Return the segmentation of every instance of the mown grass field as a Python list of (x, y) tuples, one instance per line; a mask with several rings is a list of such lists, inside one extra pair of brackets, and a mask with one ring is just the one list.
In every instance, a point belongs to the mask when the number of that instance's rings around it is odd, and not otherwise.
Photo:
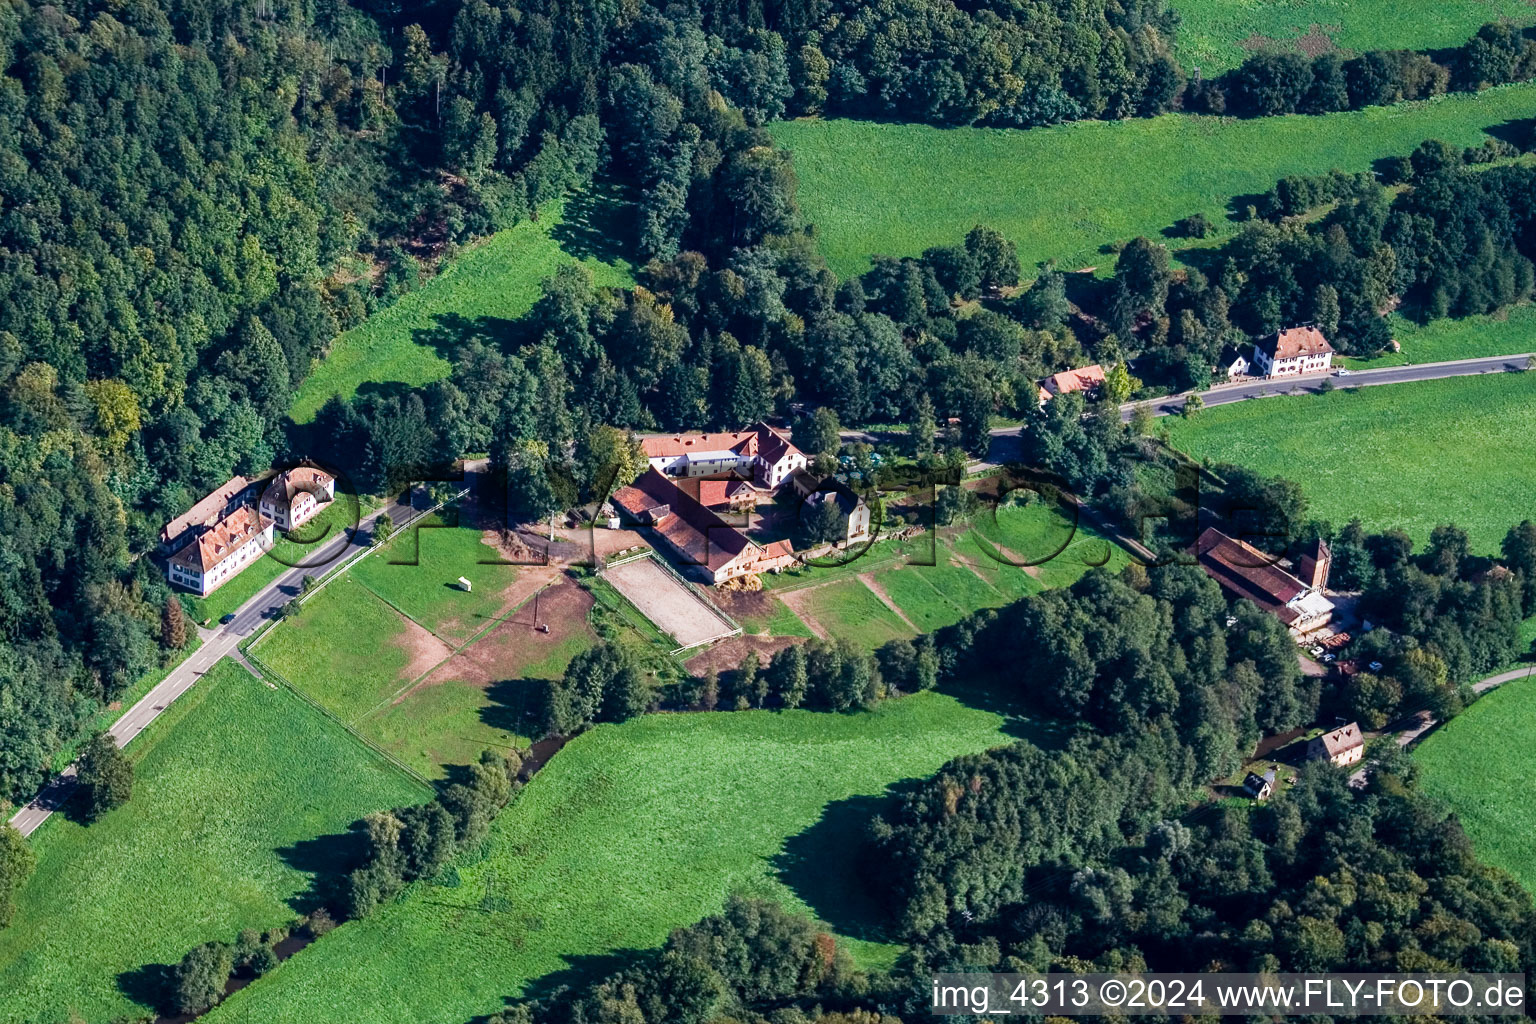
[(890, 640), (914, 635), (916, 631), (909, 626), (859, 579), (849, 578), (806, 590), (800, 595), (809, 614), (833, 637), (848, 640), (857, 646), (872, 649)]
[(429, 794), (286, 690), (269, 688), (224, 659), (128, 748), (137, 770), (132, 800), (87, 829), (57, 813), (32, 837), (39, 868), (19, 894), (16, 916), (0, 937), (0, 1022), (105, 1020), (148, 1012), (121, 992), (117, 975), (150, 965), (174, 963), (198, 942), (233, 939), (240, 929), (277, 927), (297, 916), (290, 901), (303, 897), (312, 881), (310, 861), (325, 851), (306, 844), (344, 831), (351, 822), (372, 810), (424, 800)]
[[(458, 525), (454, 516), (434, 513), (393, 540), (385, 550), (361, 560), (349, 571), (353, 578), (449, 643), (462, 643), (490, 624), (505, 605), (504, 593), (516, 579), (517, 567), (501, 563), (503, 557), (496, 548), (483, 542), (480, 530)], [(472, 590), (465, 592), (457, 582), (461, 576), (471, 581)]]
[(1460, 818), (1481, 860), (1507, 870), (1529, 890), (1536, 891), (1536, 853), (1530, 838), (1536, 827), (1536, 808), (1529, 799), (1530, 752), (1536, 745), (1536, 680), (1524, 679), (1507, 683), (1484, 696), (1471, 707), (1426, 738), (1413, 755), (1423, 770), (1422, 787), (1447, 802)]
[(875, 712), (847, 715), (765, 712), (652, 715), (619, 726), (603, 725), (570, 743), (498, 819), (481, 862), (460, 865), (458, 888), (422, 886), (369, 920), (343, 926), (208, 1016), (208, 1024), (306, 1024), (318, 1019), (344, 1019), (355, 1024), (418, 1024), (423, 1021), (459, 1022), (496, 1011), (529, 982), (577, 965), (601, 970), (600, 958), (627, 949), (654, 947), (673, 929), (718, 910), (731, 889), (777, 898), (793, 908), (814, 912), (854, 941), (851, 949), (865, 963), (889, 963), (895, 948), (870, 939), (871, 910), (857, 881), (860, 868), (853, 846), (870, 799), (898, 780), (926, 776), (952, 757), (1006, 742), (1001, 719), (934, 692), (891, 702)]
[(929, 246), (955, 244), (978, 222), (995, 227), (1016, 243), (1027, 277), (1036, 262), (1054, 258), (1066, 269), (1114, 262), (1099, 246), (1140, 235), (1153, 237), (1189, 213), (1202, 212), (1225, 234), (1237, 230), (1226, 214), (1233, 197), (1266, 191), (1285, 175), (1368, 170), (1377, 157), (1406, 154), (1427, 137), (1464, 145), (1479, 143), (1486, 128), (1529, 116), (1536, 99), (1536, 85), (1525, 84), (1411, 104), (1318, 116), (1240, 119), (1185, 115), (1111, 122), (1085, 122), (1027, 130), (935, 127), (842, 120), (781, 122), (770, 127), (776, 138), (793, 152), (802, 210), (817, 228), (823, 252), (839, 275), (863, 271), (871, 254), (916, 255)]
[(1182, 19), (1175, 38), (1175, 53), (1187, 72), (1198, 66), (1206, 77), (1238, 65), (1259, 49), (1314, 53), (1342, 50), (1358, 52), (1373, 49), (1422, 49), (1460, 45), (1485, 22), (1507, 20), (1526, 25), (1536, 20), (1536, 12), (1523, 0), (1436, 0), (1432, 3), (1403, 3), (1398, 0), (1178, 0), (1172, 5)]
[(997, 607), (1049, 588), (1068, 586), (1096, 565), (1117, 572), (1132, 556), (1085, 524), (1073, 525), (1053, 508), (1040, 503), (1026, 506), (1006, 504), (996, 511), (982, 510), (968, 526), (944, 528), (942, 536), (917, 538), (875, 545), (867, 557), (836, 567), (807, 567), (764, 580), (770, 611), (743, 618), (748, 632), (800, 637), (819, 631), (870, 650), (886, 641), (948, 626), (979, 609)]
[[(422, 637), (410, 628), (412, 624), (347, 573), (307, 601), (301, 613), (271, 629), (251, 648), (253, 654), (346, 723), (354, 723), (447, 655), (449, 649), (439, 643), (435, 651), (430, 647), (431, 636)], [(413, 646), (428, 653), (422, 657), (413, 657)]]
[(1508, 373), (1339, 390), (1325, 395), (1264, 398), (1206, 410), (1193, 420), (1167, 419), (1173, 445), (1197, 458), (1232, 463), (1299, 481), (1308, 497), (1311, 513), (1341, 525), (1358, 515), (1369, 529), (1404, 528), (1422, 545), (1435, 525), (1452, 521), (1468, 530), (1474, 551), (1493, 553), (1510, 526), (1536, 515), (1536, 451), (1529, 442), (1536, 428), (1536, 373)]
[(1536, 352), (1536, 305), (1527, 304), (1510, 308), (1494, 315), (1434, 320), (1422, 325), (1394, 313), (1390, 319), (1393, 335), (1403, 348), (1400, 352), (1383, 354), (1371, 359), (1343, 358), (1340, 362), (1350, 368), (1379, 367)]
[(1116, 572), (1131, 560), (1130, 553), (1105, 537), (1086, 523), (1074, 520), (1054, 505), (1041, 502), (1022, 505), (1009, 502), (978, 515), (976, 529), (983, 551), (990, 549), (994, 557), (1013, 563), (1034, 563), (1033, 574), (1044, 588), (1068, 587), (1093, 567), (1103, 567)]
[(498, 233), (460, 254), (441, 274), (336, 339), (325, 359), (316, 365), (296, 395), (289, 414), (295, 423), (307, 424), (333, 394), (349, 397), (366, 385), (396, 383), (417, 387), (448, 375), (452, 348), (460, 341), (485, 332), (493, 333), (527, 312), (539, 295), (540, 283), (563, 264), (578, 260), (588, 267), (599, 285), (626, 285), (632, 282), (630, 265), (613, 253), (613, 221), (618, 217), (616, 197), (577, 197), (544, 209), (537, 222), (528, 221)]

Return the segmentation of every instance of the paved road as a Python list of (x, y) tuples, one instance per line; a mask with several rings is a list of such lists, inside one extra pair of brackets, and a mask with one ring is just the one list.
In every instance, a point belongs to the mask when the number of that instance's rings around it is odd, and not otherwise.
[[(1314, 374), (1298, 377), (1219, 385), (1200, 393), (1206, 408), (1264, 397), (1321, 393), (1323, 380), (1330, 380), (1336, 389), (1430, 380), (1459, 376), (1526, 370), (1531, 354), (1517, 354), (1353, 371), (1342, 377), (1331, 374)], [(1019, 459), (1018, 424), (1012, 424), (991, 429), (992, 439), (986, 457), (969, 464), (970, 472), (988, 471)], [(1144, 402), (1128, 402), (1121, 406), (1122, 419), (1128, 421), (1137, 405), (1146, 405), (1153, 416), (1164, 416), (1180, 412), (1191, 391)], [(904, 431), (878, 433), (846, 429), (841, 435), (845, 441), (892, 441), (906, 436)]]
[[(1399, 746), (1406, 747), (1415, 742), (1438, 723), (1428, 712), (1420, 712), (1414, 720), (1414, 724), (1399, 731), (1396, 738)], [(1536, 668), (1527, 667), (1511, 670), (1485, 678), (1473, 684), (1473, 690), (1480, 694), (1505, 683), (1530, 676), (1536, 672)], [(1365, 784), (1366, 768), (1362, 766), (1350, 775), (1350, 784), (1358, 788)]]
[[(1459, 376), (1525, 370), (1530, 354), (1520, 354), (1352, 371), (1343, 376), (1328, 373), (1219, 385), (1201, 393), (1204, 405), (1210, 407), (1258, 398), (1290, 394), (1318, 394), (1324, 380), (1330, 380), (1335, 388), (1347, 388), (1429, 380)], [(1128, 421), (1137, 405), (1146, 404), (1155, 417), (1180, 412), (1189, 392), (1144, 403), (1127, 403), (1121, 406), (1122, 418)]]
[[(371, 527), (378, 516), (387, 513), (396, 524), (406, 521), (417, 511), (407, 504), (393, 503), (363, 519), (355, 530), (350, 528), (320, 542), (300, 560), (305, 564), (288, 570), (239, 607), (230, 623), (199, 631), (204, 644), (129, 709), (107, 730), (120, 747), (125, 747), (180, 696), (192, 687), (218, 660), (234, 651), (240, 641), (267, 620), (277, 616), (282, 605), (299, 594), (305, 574), (319, 576), (344, 561), (356, 556), (368, 547)], [(73, 764), (49, 782), (39, 794), (9, 820), (24, 835), (29, 835), (69, 798), (76, 785), (76, 768)]]

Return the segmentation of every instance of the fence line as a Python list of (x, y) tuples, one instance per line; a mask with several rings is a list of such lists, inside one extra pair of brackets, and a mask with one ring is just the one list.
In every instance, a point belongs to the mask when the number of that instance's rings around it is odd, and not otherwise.
[(254, 653), (247, 651), (242, 654), (263, 675), (275, 680), (287, 690), (342, 728), (365, 746), (380, 756), (388, 763), (409, 777), (431, 789), (435, 789), (433, 782), (363, 735), (351, 725), (297, 687), (282, 674), (263, 661)]
[[(301, 607), (353, 565), (377, 551), (382, 551), (393, 543), (400, 533), (396, 533), (384, 545), (377, 547), (371, 545), (362, 549), (352, 556), (344, 558), (336, 565), (324, 572), (313, 589), (307, 592), (302, 589), (297, 599)], [(449, 498), (439, 502), (431, 508), (413, 514), (396, 526), (398, 531), (402, 531), (429, 515), (458, 500), (470, 492), (467, 486)], [(237, 646), (242, 653), (248, 653), (257, 640), (281, 622), (281, 617), (266, 621)], [(374, 517), (388, 515), (387, 506)]]

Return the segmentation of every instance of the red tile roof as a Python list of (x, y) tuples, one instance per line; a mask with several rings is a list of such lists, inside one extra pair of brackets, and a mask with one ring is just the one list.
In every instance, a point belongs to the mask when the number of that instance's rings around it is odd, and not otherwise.
[(798, 451), (782, 433), (760, 421), (745, 431), (678, 435), (667, 437), (649, 437), (642, 440), (642, 447), (648, 458), (672, 457), (701, 452), (732, 451), (744, 457), (758, 456), (770, 463), (776, 462), (787, 454)]
[(324, 490), (334, 479), (322, 470), (309, 466), (298, 466), (280, 473), (274, 478), (262, 494), (261, 501), (277, 505), (289, 505), (299, 493), (304, 492), (315, 494), (318, 501)]
[[(696, 493), (690, 494), (701, 504), (708, 508), (715, 508), (729, 506), (735, 502), (751, 500), (755, 502), (756, 491), (749, 482), (736, 478), (721, 479), (711, 478), (700, 478), (690, 483), (696, 483)], [(688, 492), (688, 482), (683, 482), (678, 485)]]
[(1362, 745), (1364, 741), (1357, 722), (1353, 722), (1315, 738), (1312, 743), (1320, 746), (1328, 758), (1332, 758), (1342, 753)]
[(195, 540), (173, 556), (170, 561), (207, 573), (270, 526), (274, 522), (251, 506), (241, 506), (222, 519), (215, 522)]
[(1202, 533), (1197, 543), (1198, 560), (1204, 571), (1230, 592), (1250, 600), (1290, 625), (1300, 614), (1287, 603), (1308, 589), (1302, 582), (1276, 565), (1273, 557), (1244, 542), (1230, 537), (1212, 527)]
[(1315, 356), (1335, 352), (1320, 330), (1311, 326), (1282, 330), (1261, 340), (1258, 347), (1267, 353), (1271, 359), (1289, 359), (1301, 356)]
[(712, 572), (716, 572), (757, 546), (737, 530), (685, 492), (653, 467), (640, 477), (634, 484), (615, 493), (614, 500), (627, 510), (632, 505), (669, 506), (672, 514), (654, 528), (679, 554), (687, 564), (705, 566)]
[(1065, 371), (1049, 376), (1042, 381), (1042, 399), (1072, 391), (1087, 391), (1096, 389), (1105, 382), (1105, 372), (1100, 364), (1095, 364), (1085, 367)]
[(161, 544), (168, 544), (177, 540), (190, 529), (211, 523), (222, 513), (227, 505), (249, 487), (262, 477), (235, 476), (204, 497), (185, 513), (166, 524), (160, 533)]

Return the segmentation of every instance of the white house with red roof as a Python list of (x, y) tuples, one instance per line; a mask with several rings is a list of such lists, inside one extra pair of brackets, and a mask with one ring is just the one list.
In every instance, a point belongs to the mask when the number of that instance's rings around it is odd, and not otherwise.
[(193, 539), (167, 561), (167, 575), (169, 582), (206, 597), (264, 554), (273, 544), (273, 521), (250, 505), (243, 505), (210, 523)]
[(335, 498), (335, 480), (331, 475), (313, 466), (298, 466), (277, 474), (264, 491), (260, 500), (260, 512), (274, 521), (277, 528), (286, 532), (295, 528), (312, 518)]
[(1279, 331), (1255, 342), (1252, 368), (1257, 374), (1272, 377), (1290, 376), (1318, 372), (1325, 372), (1330, 368), (1334, 351), (1324, 335), (1314, 326), (1302, 326)]
[(668, 477), (677, 478), (734, 475), (747, 479), (768, 490), (775, 491), (786, 483), (795, 472), (809, 464), (806, 457), (781, 431), (760, 422), (744, 431), (647, 437), (641, 443), (651, 468)]

